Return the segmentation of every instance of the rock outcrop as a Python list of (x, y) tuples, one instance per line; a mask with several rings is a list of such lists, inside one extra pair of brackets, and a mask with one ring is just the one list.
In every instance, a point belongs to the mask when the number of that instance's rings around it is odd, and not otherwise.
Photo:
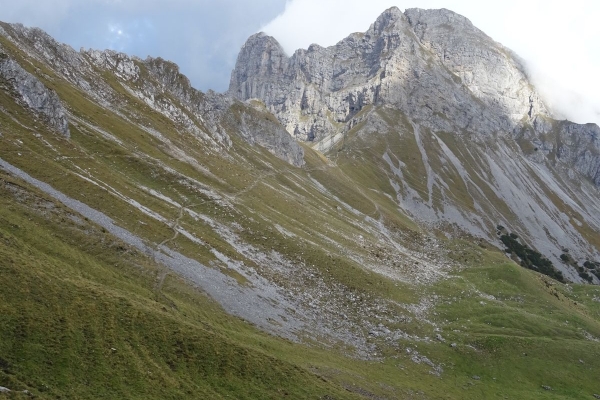
[(288, 133), (272, 114), (267, 111), (262, 103), (250, 103), (251, 108), (236, 102), (223, 115), (222, 122), (227, 124), (232, 127), (236, 127), (238, 131), (247, 142), (260, 145), (279, 158), (284, 160), (293, 165), (299, 167), (304, 165), (304, 150), (296, 140), (291, 136)]
[(573, 165), (577, 171), (588, 177), (594, 182), (596, 186), (600, 187), (600, 127), (595, 124), (587, 124), (583, 125), (567, 122), (559, 123), (557, 147), (557, 158), (568, 166)]
[(568, 121), (558, 121), (551, 118), (538, 116), (534, 120), (532, 125), (528, 125), (521, 134), (517, 135), (517, 139), (523, 138), (528, 144), (524, 150), (533, 160), (539, 163), (547, 162), (566, 171), (569, 179), (575, 178), (575, 173), (579, 173), (588, 178), (598, 187), (600, 187), (600, 127), (595, 124), (579, 124)]
[(66, 137), (70, 136), (68, 119), (66, 111), (56, 93), (44, 85), (41, 81), (21, 67), (16, 61), (12, 59), (0, 49), (0, 81), (10, 90), (14, 91), (16, 95), (22, 104), (46, 120), (49, 126)]

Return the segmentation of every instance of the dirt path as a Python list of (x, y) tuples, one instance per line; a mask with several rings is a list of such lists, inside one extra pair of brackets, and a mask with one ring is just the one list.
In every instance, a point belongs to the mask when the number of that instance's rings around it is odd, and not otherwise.
[(182, 206), (179, 211), (179, 215), (172, 225), (170, 226), (172, 230), (173, 229), (174, 233), (172, 237), (167, 239), (166, 239), (156, 246), (157, 249), (176, 239), (179, 234), (179, 224), (183, 216), (184, 210), (188, 208), (184, 206)]

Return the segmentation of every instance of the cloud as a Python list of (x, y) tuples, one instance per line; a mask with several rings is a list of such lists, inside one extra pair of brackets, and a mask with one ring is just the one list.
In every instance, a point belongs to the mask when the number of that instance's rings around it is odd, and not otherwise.
[(394, 5), (402, 9), (414, 7), (425, 8), (447, 8), (466, 16), (478, 27), (497, 41), (512, 49), (524, 59), (533, 82), (558, 118), (567, 118), (579, 123), (595, 122), (600, 125), (600, 73), (600, 50), (600, 24), (596, 23), (600, 11), (600, 3), (595, 0), (527, 0), (509, 0), (490, 2), (463, 0), (339, 0), (290, 0), (281, 14), (264, 26), (262, 30), (275, 37), (289, 54), (298, 48), (307, 48), (312, 42), (329, 47), (353, 32), (366, 30), (382, 11)]
[(0, 20), (8, 22), (20, 22), (27, 26), (39, 27), (61, 42), (67, 43), (76, 49), (81, 47), (99, 49), (109, 48), (144, 58), (149, 55), (172, 60), (180, 66), (181, 71), (189, 77), (195, 87), (203, 90), (212, 89), (220, 91), (226, 91), (238, 51), (249, 36), (282, 11), (286, 0), (255, 0), (251, 2), (234, 0), (120, 0), (0, 0)]

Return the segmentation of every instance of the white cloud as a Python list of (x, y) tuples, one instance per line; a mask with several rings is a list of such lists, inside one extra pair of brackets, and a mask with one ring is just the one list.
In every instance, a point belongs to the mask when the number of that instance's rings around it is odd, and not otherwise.
[(579, 123), (595, 122), (600, 125), (600, 25), (597, 20), (600, 15), (600, 2), (593, 0), (527, 0), (509, 0), (490, 2), (466, 0), (292, 0), (287, 3), (284, 12), (261, 29), (278, 39), (287, 52), (291, 54), (296, 48), (306, 48), (312, 43), (329, 46), (346, 37), (349, 33), (366, 30), (382, 11), (392, 6), (397, 6), (401, 9), (414, 7), (425, 8), (447, 8), (468, 17), (475, 25), (497, 41), (512, 49), (527, 62), (533, 82), (560, 119), (564, 117)]

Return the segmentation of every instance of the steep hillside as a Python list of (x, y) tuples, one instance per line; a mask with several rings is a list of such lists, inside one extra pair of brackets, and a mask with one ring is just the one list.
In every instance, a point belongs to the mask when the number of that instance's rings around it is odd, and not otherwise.
[[(508, 177), (512, 185), (529, 185), (525, 200), (537, 203), (560, 228), (568, 223), (550, 206), (586, 188), (589, 198), (565, 206), (582, 222), (560, 238), (574, 263), (580, 251), (597, 252), (594, 206), (598, 190), (587, 180), (576, 186), (568, 173), (578, 174), (567, 162), (564, 173), (524, 151), (525, 144), (507, 134), (492, 147), (469, 130), (442, 133), (399, 108), (378, 102), (360, 108), (343, 124), (342, 137), (325, 155), (293, 139), (266, 100), (237, 100), (225, 95), (195, 91), (173, 63), (157, 58), (139, 59), (111, 51), (74, 50), (36, 29), (0, 23), (0, 396), (15, 398), (349, 398), (588, 398), (600, 392), (597, 382), (600, 354), (600, 290), (591, 285), (564, 284), (519, 266), (497, 249), (496, 224), (504, 224), (501, 233), (527, 234), (529, 227), (506, 199), (507, 181), (492, 182), (491, 176)], [(538, 117), (550, 126), (543, 143), (566, 142), (573, 129), (540, 112)], [(518, 133), (525, 138), (540, 125), (530, 121)], [(490, 110), (490, 117), (509, 125), (511, 119)], [(428, 184), (418, 187), (421, 176), (428, 176)], [(434, 70), (451, 77), (448, 68)]]
[[(313, 45), (307, 50), (299, 50), (288, 58), (276, 40), (261, 33), (251, 37), (242, 49), (232, 75), (229, 93), (242, 100), (256, 98), (265, 103), (292, 135), (329, 154), (347, 175), (361, 187), (382, 191), (393, 198), (399, 210), (425, 227), (435, 227), (449, 234), (468, 234), (501, 246), (496, 230), (497, 225), (506, 226), (551, 261), (570, 280), (579, 282), (586, 273), (560, 260), (566, 250), (579, 264), (599, 258), (599, 231), (600, 128), (594, 124), (582, 125), (554, 120), (527, 77), (523, 66), (513, 53), (488, 37), (465, 18), (450, 11), (410, 9), (403, 13), (395, 7), (383, 13), (366, 33), (354, 33), (329, 49)], [(364, 169), (379, 177), (368, 181), (360, 180)]]

